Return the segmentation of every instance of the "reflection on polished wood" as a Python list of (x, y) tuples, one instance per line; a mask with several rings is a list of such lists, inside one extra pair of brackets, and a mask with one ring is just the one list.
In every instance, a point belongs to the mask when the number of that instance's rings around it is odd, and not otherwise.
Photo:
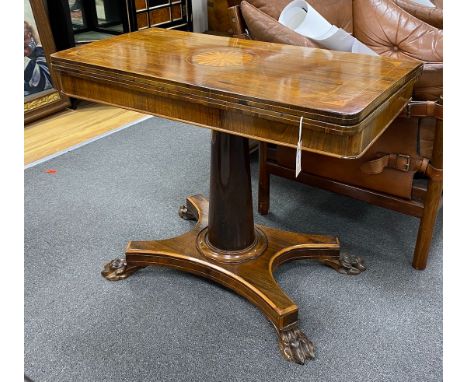
[(172, 31), (152, 29), (124, 35), (54, 54), (52, 61), (66, 94), (187, 122), (212, 129), (211, 152), (210, 207), (207, 200), (199, 196), (189, 197), (179, 213), (182, 218), (197, 220), (197, 225), (186, 234), (168, 240), (129, 242), (125, 257), (114, 260), (106, 265), (102, 275), (111, 280), (121, 280), (147, 265), (164, 265), (206, 277), (230, 288), (246, 298), (259, 308), (273, 324), (278, 332), (280, 349), (286, 359), (301, 364), (314, 357), (314, 346), (298, 327), (298, 308), (273, 279), (273, 270), (286, 261), (302, 258), (314, 259), (344, 274), (358, 274), (365, 269), (361, 259), (339, 254), (339, 243), (335, 237), (293, 233), (254, 224), (247, 138), (294, 147), (297, 141), (299, 121), (303, 116), (303, 149), (340, 157), (359, 156), (385, 129), (407, 103), (414, 83), (421, 71), (421, 64), (383, 58)]

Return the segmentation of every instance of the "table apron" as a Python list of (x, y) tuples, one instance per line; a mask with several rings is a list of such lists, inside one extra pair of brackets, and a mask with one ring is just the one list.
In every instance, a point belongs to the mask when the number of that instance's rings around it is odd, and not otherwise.
[[(190, 102), (185, 99), (178, 99), (166, 94), (150, 93), (117, 83), (76, 76), (72, 73), (59, 70), (58, 75), (61, 90), (68, 96), (116, 106), (179, 121), (189, 123), (219, 131), (289, 147), (295, 148), (298, 138), (299, 118), (286, 123), (273, 115), (255, 113), (252, 109), (235, 108), (196, 102)], [(302, 137), (303, 145), (303, 150), (340, 158), (357, 158), (362, 155), (400, 113), (411, 97), (414, 80), (409, 82), (368, 115), (358, 126), (338, 126), (324, 127), (324, 123), (318, 120), (315, 124), (304, 125)]]

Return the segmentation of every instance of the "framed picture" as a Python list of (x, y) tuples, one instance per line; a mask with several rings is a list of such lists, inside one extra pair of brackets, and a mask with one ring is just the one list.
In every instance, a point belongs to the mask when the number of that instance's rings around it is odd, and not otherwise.
[(24, 120), (25, 124), (61, 110), (69, 106), (70, 104), (69, 98), (60, 93), (56, 87), (57, 83), (54, 73), (49, 70), (50, 55), (56, 50), (46, 11), (44, 0), (24, 0)]

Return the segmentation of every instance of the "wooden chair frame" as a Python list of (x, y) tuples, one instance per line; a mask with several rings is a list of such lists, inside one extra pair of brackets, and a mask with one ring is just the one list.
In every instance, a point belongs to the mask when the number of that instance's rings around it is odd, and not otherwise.
[[(405, 111), (406, 117), (432, 117), (436, 118), (435, 134), (432, 157), (430, 163), (439, 172), (440, 176), (428, 179), (427, 185), (420, 185), (413, 182), (411, 199), (406, 199), (344, 183), (331, 179), (309, 173), (303, 172), (296, 178), (294, 169), (283, 166), (272, 159), (274, 155), (275, 146), (264, 143), (259, 143), (259, 175), (258, 208), (259, 213), (263, 215), (269, 213), (270, 189), (270, 175), (276, 175), (357, 199), (375, 205), (386, 208), (408, 215), (416, 217), (420, 220), (419, 228), (412, 263), (413, 269), (422, 270), (426, 268), (436, 219), (442, 203), (442, 194), (443, 184), (442, 180), (443, 158), (443, 111), (442, 98), (436, 103), (436, 107), (427, 107), (428, 113), (412, 115), (412, 103), (410, 102)], [(234, 4), (228, 9), (235, 37), (242, 38), (248, 38), (248, 33), (239, 6)], [(421, 101), (417, 101), (418, 106), (421, 106)]]

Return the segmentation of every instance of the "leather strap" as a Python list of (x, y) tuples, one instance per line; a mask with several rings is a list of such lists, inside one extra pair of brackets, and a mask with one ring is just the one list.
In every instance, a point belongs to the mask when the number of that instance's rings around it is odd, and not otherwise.
[(443, 118), (443, 105), (438, 102), (440, 101), (410, 101), (407, 105), (402, 113), (406, 117), (431, 117), (442, 120)]
[(442, 181), (443, 170), (433, 167), (429, 162), (429, 158), (415, 158), (408, 155), (391, 153), (393, 154), (381, 154), (382, 156), (373, 160), (363, 163), (360, 168), (366, 174), (381, 174), (385, 168), (390, 168), (405, 172), (418, 172), (424, 174), (434, 181)]

